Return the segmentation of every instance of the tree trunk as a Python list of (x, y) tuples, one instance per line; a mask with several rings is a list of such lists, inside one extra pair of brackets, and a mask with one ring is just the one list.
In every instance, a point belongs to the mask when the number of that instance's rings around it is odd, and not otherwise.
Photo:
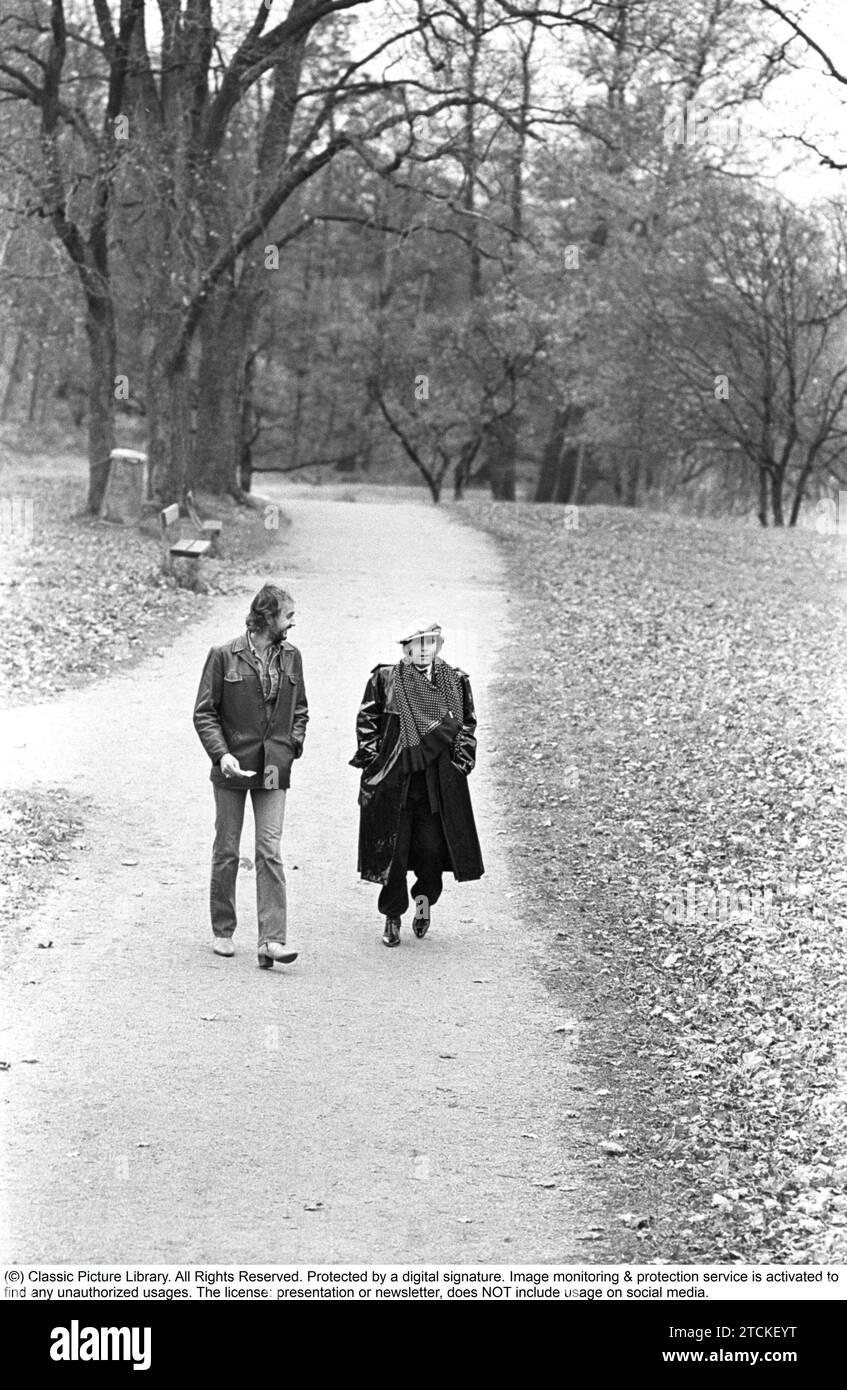
[(578, 505), (581, 485), (585, 452), (585, 441), (581, 439), (578, 444), (576, 454), (576, 460), (573, 479), (568, 493), (564, 500), (570, 505)]
[(240, 488), (243, 493), (249, 493), (251, 489), (253, 468), (252, 447), (258, 436), (258, 414), (255, 408), (252, 395), (257, 353), (255, 349), (249, 352), (245, 368), (241, 407), (241, 443), (238, 478)]
[(188, 365), (184, 355), (175, 360), (167, 357), (160, 340), (153, 352), (148, 367), (147, 388), (148, 454), (152, 492), (164, 505), (181, 504), (191, 476), (190, 387)]
[(239, 496), (250, 493), (252, 486), (253, 463), (252, 456), (252, 441), (245, 437), (242, 441), (242, 446), (238, 478), (240, 492)]
[[(263, 249), (257, 239), (246, 250), (243, 266), (223, 277), (203, 307), (200, 323), (200, 351), (196, 477), (207, 489), (243, 498), (239, 477), (244, 451), (244, 426), (243, 397), (250, 343), (268, 293), (268, 270)], [(297, 106), (297, 93), (310, 29), (306, 27), (285, 47), (274, 67), (272, 96), (265, 120), (259, 125), (253, 200), (258, 204), (277, 181), (288, 156), (289, 140)], [(207, 243), (212, 259), (229, 232), (226, 209), (218, 209), (214, 168), (211, 177), (204, 188)], [(265, 228), (266, 245), (272, 244), (273, 226)], [(309, 6), (294, 2), (292, 15)]]
[(783, 488), (784, 476), (782, 472), (775, 469), (771, 475), (771, 504), (774, 527), (784, 527), (783, 499)]
[[(306, 242), (300, 302), (298, 308), (298, 322), (307, 332), (307, 345), (305, 351), (297, 352), (297, 359), (294, 365), (295, 381), (290, 461), (295, 468), (302, 460), (302, 428), (306, 398), (314, 354), (316, 335), (309, 331), (314, 321), (312, 303), (314, 259), (314, 239), (308, 238)], [(323, 256), (317, 270), (318, 287), (316, 293), (320, 294), (322, 277), (327, 257)], [(385, 236), (381, 239), (382, 267), (384, 271), (387, 248)], [(326, 236), (329, 224), (325, 223), (323, 229)]]
[(569, 441), (569, 435), (581, 425), (585, 412), (584, 407), (570, 403), (565, 407), (556, 409), (548, 439), (545, 447), (534, 498), (535, 502), (552, 502), (567, 503), (579, 499), (573, 494), (578, 493), (584, 459), (580, 451), (583, 446)]
[(632, 451), (629, 461), (625, 466), (626, 470), (625, 479), (625, 505), (635, 508), (638, 504), (639, 488), (641, 478), (642, 462), (642, 454), (640, 448)]
[(88, 448), (89, 480), (87, 506), (90, 513), (99, 514), (109, 474), (111, 452), (115, 446), (115, 402), (116, 330), (113, 304), (108, 296), (96, 297), (92, 296), (88, 299), (85, 326), (89, 350), (88, 414)]
[(578, 502), (584, 458), (585, 446), (583, 439), (574, 442), (566, 436), (563, 441), (554, 495), (551, 500), (557, 503), (573, 504)]
[(515, 415), (511, 413), (491, 421), (486, 429), (486, 457), (492, 496), (498, 500), (515, 501), (515, 473), (517, 442), (517, 430)]
[(569, 406), (564, 409), (556, 408), (549, 435), (544, 449), (534, 497), (535, 502), (553, 502), (556, 491), (564, 442), (569, 416)]
[(465, 79), (464, 142), (459, 156), (463, 169), (462, 205), (467, 215), (465, 226), (468, 248), (468, 292), (472, 302), (482, 295), (482, 261), (480, 252), (478, 221), (476, 217), (476, 186), (479, 160), (475, 122), (476, 116), (477, 78), (485, 24), (485, 0), (475, 0), (474, 15), (467, 22), (472, 34)]
[(33, 424), (36, 417), (36, 408), (40, 397), (42, 378), (43, 354), (43, 338), (39, 335), (36, 347), (36, 355), (32, 370), (32, 379), (27, 416), (27, 423)]
[(759, 465), (759, 492), (758, 517), (761, 526), (766, 528), (768, 525), (768, 474), (767, 470), (763, 465)]
[(789, 527), (796, 526), (805, 494), (805, 486), (812, 468), (812, 462), (808, 458), (801, 471), (796, 487), (789, 518)]
[(456, 464), (454, 474), (454, 500), (463, 500), (465, 490), (470, 474), (471, 466), (479, 448), (479, 437), (467, 441), (461, 446), (460, 457)]
[(219, 289), (205, 309), (200, 325), (200, 350), (196, 446), (194, 458), (193, 481), (212, 492), (240, 496), (239, 473), (243, 454), (242, 417), (247, 348), (244, 339), (245, 323), (234, 288), (228, 285)]

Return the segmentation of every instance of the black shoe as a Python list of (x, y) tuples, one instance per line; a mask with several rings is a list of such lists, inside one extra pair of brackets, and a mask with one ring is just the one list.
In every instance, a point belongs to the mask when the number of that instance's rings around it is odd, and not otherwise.
[(400, 917), (386, 917), (385, 928), (382, 937), (382, 941), (385, 946), (390, 947), (399, 946), (400, 942), (400, 935), (401, 921)]
[(417, 939), (421, 939), (425, 936), (430, 926), (430, 917), (428, 913), (425, 918), (414, 918), (412, 922), (412, 930)]

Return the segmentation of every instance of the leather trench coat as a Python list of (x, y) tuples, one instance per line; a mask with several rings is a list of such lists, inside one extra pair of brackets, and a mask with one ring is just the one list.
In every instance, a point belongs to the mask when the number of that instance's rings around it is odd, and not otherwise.
[[(394, 691), (394, 665), (378, 665), (372, 669), (358, 713), (356, 724), (358, 748), (349, 765), (362, 769), (359, 796), (360, 815), (358, 869), (363, 880), (386, 883), (409, 779), (402, 767), (399, 714)], [(469, 676), (459, 668), (453, 668), (461, 683), (464, 709), (452, 712), (462, 721), (451, 750), (444, 749), (432, 765), (437, 781), (443, 827), (449, 858), (442, 867), (461, 882), (481, 878), (484, 870), (467, 781), (476, 761), (476, 718)]]

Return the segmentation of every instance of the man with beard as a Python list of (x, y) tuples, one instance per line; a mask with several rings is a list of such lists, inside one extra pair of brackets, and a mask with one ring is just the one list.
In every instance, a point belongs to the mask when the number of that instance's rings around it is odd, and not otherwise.
[(212, 764), (211, 773), (216, 809), (210, 900), (215, 953), (226, 958), (235, 955), (232, 940), (236, 927), (236, 883), (241, 835), (248, 788), (251, 796), (255, 827), (255, 857), (258, 924), (258, 964), (264, 969), (295, 960), (298, 953), (286, 949), (287, 921), (286, 881), (280, 852), (286, 796), (293, 761), (302, 754), (308, 714), (300, 651), (285, 639), (295, 617), (291, 596), (281, 587), (266, 583), (253, 599), (246, 620), (246, 632), (222, 646), (211, 648), (205, 664), (194, 710), (194, 725)]
[(417, 907), (412, 925), (415, 936), (422, 939), (430, 926), (430, 909), (441, 897), (443, 871), (451, 871), (458, 882), (480, 878), (484, 871), (467, 782), (475, 763), (476, 719), (468, 674), (440, 659), (443, 635), (438, 623), (410, 624), (400, 642), (404, 657), (394, 665), (378, 665), (372, 670), (357, 717), (358, 750), (350, 765), (362, 769), (360, 792), (359, 873), (364, 880), (382, 884), (377, 907), (386, 920), (382, 941), (389, 948), (400, 944), (401, 919), (408, 906), (407, 874), (410, 869), (417, 875), (411, 893)]

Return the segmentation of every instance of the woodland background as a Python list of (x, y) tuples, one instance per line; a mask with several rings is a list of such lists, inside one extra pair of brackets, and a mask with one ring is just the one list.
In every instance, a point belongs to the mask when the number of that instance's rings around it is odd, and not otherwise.
[[(763, 525), (795, 524), (806, 501), (831, 523), (834, 493), (847, 482), (843, 459), (847, 388), (847, 225), (838, 134), (822, 140), (788, 99), (792, 75), (811, 66), (836, 95), (847, 80), (825, 30), (759, 0), (634, 0), (512, 4), (502, 0), (295, 0), (287, 6), (243, 0), (3, 0), (0, 24), (0, 425), (68, 441), (86, 432), (90, 474), (87, 507), (98, 510), (114, 445), (146, 448), (154, 498), (181, 501), (188, 486), (244, 499), (254, 469), (424, 483), (433, 497), (482, 485), (498, 500), (618, 503), (757, 515)], [(809, 159), (832, 175), (814, 199), (798, 195), (784, 172)]]

